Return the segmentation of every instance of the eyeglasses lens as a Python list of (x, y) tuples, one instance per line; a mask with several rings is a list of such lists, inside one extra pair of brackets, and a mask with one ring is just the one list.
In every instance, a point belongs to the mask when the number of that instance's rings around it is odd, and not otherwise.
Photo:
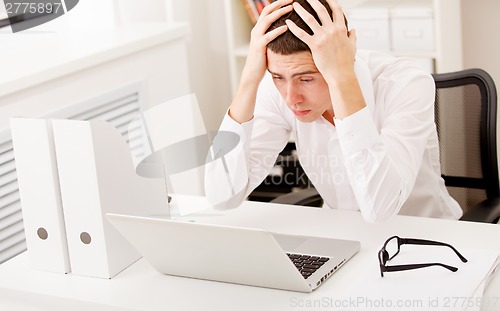
[(398, 245), (398, 241), (397, 237), (394, 237), (389, 240), (388, 240), (385, 248), (388, 254), (388, 259), (392, 259), (398, 252), (399, 247)]

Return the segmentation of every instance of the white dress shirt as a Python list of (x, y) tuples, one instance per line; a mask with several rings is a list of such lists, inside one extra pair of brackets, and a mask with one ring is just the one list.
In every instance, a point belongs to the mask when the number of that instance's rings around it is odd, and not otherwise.
[(232, 150), (221, 150), (216, 137), (212, 149), (212, 155), (225, 153), (224, 157), (208, 163), (206, 167), (205, 185), (207, 197), (218, 208), (232, 208), (238, 206), (265, 178), (273, 166), (278, 155), (293, 133), (301, 166), (323, 199), (327, 208), (359, 210), (368, 222), (383, 221), (396, 214), (456, 219), (462, 215), (462, 210), (458, 204), (448, 193), (440, 174), (439, 150), (437, 134), (434, 121), (434, 82), (431, 76), (411, 61), (403, 58), (397, 58), (376, 52), (358, 51), (355, 66), (356, 73), (367, 107), (341, 120), (335, 118), (335, 127), (322, 117), (312, 122), (302, 122), (296, 119), (277, 90), (270, 75), (266, 74), (260, 85), (253, 119), (240, 125), (226, 114), (219, 130), (233, 132), (241, 136), (238, 145)]

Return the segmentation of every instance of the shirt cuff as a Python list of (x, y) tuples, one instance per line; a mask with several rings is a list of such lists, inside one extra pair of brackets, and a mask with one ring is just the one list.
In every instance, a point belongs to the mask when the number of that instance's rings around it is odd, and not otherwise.
[(369, 109), (366, 107), (343, 119), (335, 119), (335, 125), (337, 129), (338, 137), (343, 153), (347, 155), (351, 155), (368, 148), (380, 141), (379, 133), (375, 125)]
[(240, 141), (246, 146), (246, 142), (250, 140), (252, 133), (253, 128), (254, 118), (248, 121), (241, 124), (237, 122), (229, 116), (229, 109), (228, 109), (223, 120), (219, 129), (219, 131), (227, 131), (236, 133), (240, 137)]

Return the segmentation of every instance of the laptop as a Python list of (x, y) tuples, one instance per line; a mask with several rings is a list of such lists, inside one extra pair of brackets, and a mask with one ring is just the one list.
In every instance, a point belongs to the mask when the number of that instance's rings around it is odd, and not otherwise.
[(264, 230), (183, 221), (115, 214), (107, 213), (107, 218), (112, 224), (138, 251), (156, 270), (163, 274), (286, 290), (302, 292), (310, 292), (317, 288), (353, 256), (360, 248), (360, 243), (356, 241), (272, 233)]

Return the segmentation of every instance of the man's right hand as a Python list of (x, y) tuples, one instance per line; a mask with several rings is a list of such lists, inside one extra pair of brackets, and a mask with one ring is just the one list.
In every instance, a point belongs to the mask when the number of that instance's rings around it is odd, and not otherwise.
[(286, 31), (288, 27), (284, 25), (266, 33), (272, 23), (285, 14), (291, 12), (294, 8), (290, 5), (294, 0), (278, 0), (265, 7), (260, 15), (256, 24), (252, 30), (248, 54), (244, 69), (241, 78), (249, 82), (254, 79), (259, 84), (267, 69), (267, 56), (266, 58), (267, 45), (273, 40)]
[(291, 4), (294, 0), (278, 0), (264, 7), (257, 22), (251, 32), (251, 37), (249, 49), (245, 65), (241, 75), (238, 89), (230, 107), (229, 114), (233, 119), (239, 123), (247, 122), (253, 118), (257, 89), (267, 69), (267, 45), (289, 28), (285, 25), (281, 26), (266, 33), (270, 26), (274, 22), (282, 16), (292, 11), (293, 8)]

